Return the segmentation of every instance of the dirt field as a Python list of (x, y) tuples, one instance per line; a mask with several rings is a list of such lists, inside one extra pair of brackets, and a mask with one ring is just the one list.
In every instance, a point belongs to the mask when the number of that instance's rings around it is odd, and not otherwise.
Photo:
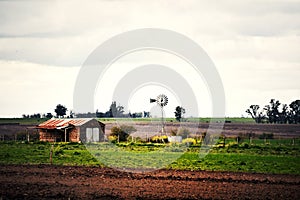
[(218, 172), (206, 172), (163, 170), (144, 174), (119, 172), (112, 169), (92, 167), (78, 167), (39, 165), (32, 166), (26, 165), (0, 165), (0, 199), (300, 199), (300, 176), (290, 175), (275, 175), (236, 173)]
[[(300, 134), (300, 124), (258, 124), (252, 123), (254, 124), (246, 123), (225, 123), (222, 132), (226, 137), (232, 137), (237, 136), (241, 134), (243, 135), (250, 134), (255, 134), (256, 136), (260, 135), (264, 133), (274, 134), (274, 137), (278, 139), (289, 138), (298, 138)], [(207, 131), (209, 127), (209, 123), (180, 123), (182, 124), (177, 123), (167, 122), (165, 128), (167, 133), (169, 133), (173, 130), (179, 129), (180, 127), (189, 129), (191, 133), (195, 134), (200, 134)], [(161, 130), (160, 122), (150, 123), (152, 122), (138, 122), (133, 124), (137, 130), (133, 135), (143, 138), (147, 135), (150, 136), (157, 134), (157, 132)], [(111, 123), (107, 123), (105, 132), (108, 134), (110, 133), (110, 129), (117, 124)]]

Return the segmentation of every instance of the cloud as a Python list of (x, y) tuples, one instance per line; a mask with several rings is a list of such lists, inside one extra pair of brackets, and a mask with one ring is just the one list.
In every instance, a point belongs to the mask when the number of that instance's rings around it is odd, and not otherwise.
[[(138, 1), (90, 1), (86, 3), (79, 1), (32, 1), (0, 1), (0, 46), (1, 92), (8, 95), (0, 101), (1, 112), (9, 115), (8, 105), (17, 105), (14, 113), (29, 113), (33, 110), (45, 111), (50, 109), (44, 105), (59, 103), (59, 98), (67, 103), (72, 101), (70, 93), (72, 89), (75, 78), (70, 78), (69, 72), (73, 76), (91, 52), (101, 43), (115, 35), (129, 30), (149, 27), (169, 29), (186, 35), (201, 45), (216, 64), (224, 83), (226, 91), (228, 106), (228, 115), (234, 115), (239, 116), (244, 110), (244, 106), (256, 101), (268, 102), (270, 97), (274, 98), (278, 97), (287, 100), (299, 97), (298, 81), (300, 56), (300, 5), (298, 1), (288, 0), (248, 0), (240, 1), (228, 0), (220, 1), (216, 0), (208, 1), (185, 0), (175, 1), (150, 1), (144, 0)], [(66, 85), (59, 84), (66, 76), (69, 80)], [(40, 93), (48, 102), (40, 102)], [(137, 60), (132, 59), (129, 64), (136, 64)], [(44, 88), (52, 92), (47, 93)]]
[(43, 65), (26, 62), (0, 60), (0, 68), (1, 72), (0, 77), (0, 89), (1, 97), (0, 102), (1, 110), (0, 117), (5, 117), (9, 116), (14, 117), (21, 117), (22, 114), (27, 114), (53, 112), (53, 110), (58, 103), (66, 105), (68, 109), (72, 108), (72, 98), (74, 86), (79, 67), (68, 68)]
[(153, 27), (170, 29), (185, 34), (193, 39), (199, 39), (200, 44), (207, 40), (212, 43), (216, 40), (230, 41), (234, 42), (238, 40), (240, 36), (249, 36), (250, 40), (256, 37), (251, 36), (266, 36), (270, 37), (295, 36), (299, 37), (300, 19), (300, 12), (296, 12), (299, 7), (298, 3), (293, 1), (258, 1), (178, 1), (175, 5), (169, 1), (138, 1), (91, 1), (87, 3), (76, 1), (5, 1), (0, 1), (0, 59), (19, 60), (25, 60), (30, 62), (63, 66), (81, 65), (89, 53), (104, 41), (112, 36), (125, 31), (138, 28)]

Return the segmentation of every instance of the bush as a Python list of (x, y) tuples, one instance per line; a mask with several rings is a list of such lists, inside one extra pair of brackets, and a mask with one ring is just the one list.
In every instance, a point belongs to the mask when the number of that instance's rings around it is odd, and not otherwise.
[(182, 143), (188, 145), (186, 146), (195, 145), (196, 144), (196, 140), (193, 138), (185, 138), (187, 139), (183, 139)]
[(135, 132), (136, 130), (133, 126), (123, 125), (122, 125), (119, 127), (115, 126), (111, 128), (111, 134), (109, 135), (114, 136), (120, 140), (118, 141), (127, 141), (128, 138), (130, 133)]
[(40, 144), (45, 145), (50, 143), (46, 141), (45, 141), (34, 141), (34, 144)]
[(184, 137), (182, 138), (186, 138), (190, 135), (191, 131), (190, 133), (189, 129), (185, 128), (183, 128), (178, 131), (178, 135)]
[(45, 149), (45, 145), (39, 145), (37, 149), (40, 150), (44, 150)]
[(166, 136), (154, 136), (151, 138), (151, 142), (158, 143), (168, 143), (168, 137)]
[(248, 143), (243, 143), (241, 146), (241, 148), (245, 149), (249, 149), (249, 147), (250, 147)]
[(64, 153), (63, 149), (60, 149), (60, 148), (54, 151), (56, 152), (54, 153), (55, 155), (56, 156), (64, 154)]
[(77, 151), (76, 151), (72, 154), (75, 155), (80, 155), (81, 153)]
[(228, 148), (239, 148), (239, 145), (235, 142), (231, 142), (226, 145)]
[(108, 140), (112, 143), (116, 143), (117, 141), (117, 137), (115, 136), (108, 136)]

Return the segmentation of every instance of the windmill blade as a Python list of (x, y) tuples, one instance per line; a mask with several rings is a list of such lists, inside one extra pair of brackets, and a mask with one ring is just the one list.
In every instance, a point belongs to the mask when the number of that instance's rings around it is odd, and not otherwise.
[(160, 96), (159, 94), (156, 100), (156, 101), (158, 104), (159, 105), (162, 107), (166, 106), (168, 102), (168, 97), (166, 95), (162, 94), (160, 94)]

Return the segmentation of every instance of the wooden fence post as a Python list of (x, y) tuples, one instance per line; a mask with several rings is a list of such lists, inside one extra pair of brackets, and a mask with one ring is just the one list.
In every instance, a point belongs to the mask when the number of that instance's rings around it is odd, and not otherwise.
[(54, 146), (52, 143), (50, 150), (50, 163), (52, 166), (53, 161), (52, 163), (53, 159), (52, 161), (53, 154)]
[(26, 133), (27, 131), (27, 140), (29, 144), (30, 141), (30, 137), (28, 129), (27, 129)]

